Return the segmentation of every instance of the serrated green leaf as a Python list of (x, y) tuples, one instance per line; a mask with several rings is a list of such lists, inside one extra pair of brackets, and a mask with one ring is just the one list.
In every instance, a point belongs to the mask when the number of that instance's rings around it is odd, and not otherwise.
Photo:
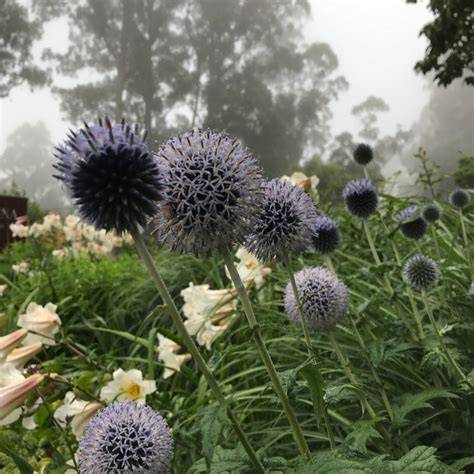
[(377, 339), (372, 341), (367, 344), (367, 348), (370, 360), (374, 366), (374, 367), (378, 367), (380, 363), (384, 360), (385, 350), (385, 345), (383, 339)]
[(373, 426), (375, 420), (361, 420), (354, 423), (353, 426), (354, 427), (353, 431), (348, 434), (345, 439), (345, 443), (352, 449), (361, 453), (366, 454), (367, 452), (367, 443), (370, 439), (375, 438), (383, 438), (377, 430)]
[(319, 426), (323, 414), (324, 406), (324, 402), (323, 381), (322, 376), (318, 368), (315, 364), (311, 363), (303, 367), (302, 367), (300, 371), (307, 383), (310, 390), (312, 400), (313, 404), (313, 408), (315, 412), (317, 420)]
[(222, 429), (227, 419), (225, 406), (221, 405), (218, 406), (212, 405), (205, 408), (199, 422), (199, 428), (201, 432), (202, 440), (202, 448), (208, 467), (210, 467), (213, 457), (215, 447), (217, 446)]

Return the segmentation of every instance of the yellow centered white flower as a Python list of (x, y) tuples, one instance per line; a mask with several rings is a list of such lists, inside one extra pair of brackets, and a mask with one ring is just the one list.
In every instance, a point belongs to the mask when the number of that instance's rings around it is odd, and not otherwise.
[(64, 403), (54, 412), (54, 417), (59, 424), (64, 428), (69, 421), (73, 433), (77, 438), (81, 437), (86, 427), (89, 422), (99, 409), (103, 408), (102, 404), (95, 402), (91, 402), (82, 400), (78, 400), (73, 392), (69, 391), (65, 396)]
[(17, 325), (30, 331), (23, 343), (27, 345), (37, 342), (41, 342), (46, 345), (56, 345), (54, 335), (58, 332), (61, 321), (56, 311), (57, 306), (51, 303), (49, 303), (44, 307), (33, 302), (27, 306), (26, 313), (19, 316)]
[[(240, 247), (236, 253), (236, 257), (239, 261), (236, 267), (242, 281), (247, 288), (254, 287), (258, 290), (263, 286), (265, 276), (272, 272), (270, 266), (264, 264), (259, 261), (243, 247)], [(227, 277), (231, 280), (227, 267), (225, 269)]]
[(0, 363), (4, 361), (11, 352), (15, 349), (17, 345), (25, 339), (28, 333), (27, 329), (20, 329), (15, 331), (4, 336), (0, 337)]
[(156, 382), (152, 380), (143, 380), (143, 376), (141, 371), (137, 369), (126, 371), (120, 368), (113, 372), (113, 380), (106, 384), (102, 389), (100, 393), (101, 398), (108, 401), (118, 401), (133, 400), (138, 403), (144, 404), (146, 400), (146, 396), (156, 391)]
[(158, 358), (165, 366), (164, 371), (162, 376), (164, 379), (168, 378), (175, 373), (180, 371), (180, 367), (183, 363), (191, 358), (191, 354), (175, 354), (181, 348), (178, 344), (162, 335), (158, 333), (157, 336), (159, 343), (158, 347), (159, 351)]

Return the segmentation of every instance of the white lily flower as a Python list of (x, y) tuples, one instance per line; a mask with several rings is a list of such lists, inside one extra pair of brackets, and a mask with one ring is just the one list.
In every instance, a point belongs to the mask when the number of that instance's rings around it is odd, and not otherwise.
[(4, 419), (14, 411), (25, 399), (44, 379), (44, 375), (40, 374), (35, 374), (25, 379), (17, 382), (0, 388), (0, 420)]
[(180, 346), (173, 341), (158, 333), (157, 336), (159, 343), (158, 347), (159, 351), (158, 359), (165, 365), (164, 371), (162, 376), (165, 380), (175, 373), (180, 371), (180, 367), (183, 363), (191, 358), (191, 354), (176, 354), (175, 351), (179, 350)]
[(316, 188), (319, 182), (320, 181), (318, 177), (314, 175), (309, 177), (303, 173), (296, 170), (291, 176), (282, 176), (281, 179), (288, 181), (292, 184), (300, 186), (305, 191), (309, 193), (316, 192)]
[(54, 335), (58, 332), (61, 321), (56, 311), (57, 306), (51, 303), (47, 303), (44, 307), (33, 302), (27, 306), (26, 313), (19, 316), (17, 325), (30, 331), (24, 342), (25, 345), (31, 344), (35, 342), (41, 342), (46, 345), (55, 345)]
[(9, 228), (12, 233), (12, 236), (18, 238), (24, 238), (28, 237), (29, 231), (28, 226), (26, 226), (22, 224), (10, 224)]
[(89, 422), (99, 409), (103, 408), (102, 404), (95, 402), (91, 402), (82, 400), (78, 400), (73, 392), (67, 392), (64, 400), (64, 404), (57, 409), (54, 414), (54, 417), (59, 424), (63, 427), (65, 427), (70, 418), (70, 423), (73, 434), (79, 439), (82, 435)]
[[(240, 277), (245, 287), (255, 287), (258, 291), (263, 285), (265, 276), (272, 272), (270, 266), (263, 264), (243, 247), (240, 247), (235, 255), (239, 262), (236, 267)], [(231, 280), (227, 267), (225, 269), (227, 277)]]
[(156, 382), (152, 380), (143, 380), (143, 376), (141, 371), (136, 369), (125, 371), (122, 369), (117, 369), (113, 374), (113, 380), (105, 385), (100, 392), (100, 397), (105, 400), (110, 401), (116, 401), (133, 400), (138, 403), (144, 404), (146, 400), (146, 396), (156, 391)]
[(25, 339), (28, 333), (27, 329), (20, 329), (15, 331), (4, 336), (0, 337), (0, 362), (3, 362), (11, 352), (15, 349), (17, 345)]
[(25, 378), (21, 372), (14, 365), (10, 363), (4, 363), (0, 365), (0, 388), (6, 387), (17, 383), (23, 381)]
[(227, 329), (227, 325), (213, 325), (210, 321), (206, 321), (204, 325), (197, 335), (196, 339), (199, 345), (204, 345), (209, 351), (211, 348), (211, 344)]
[(42, 342), (39, 341), (22, 347), (14, 348), (6, 358), (6, 362), (7, 362), (13, 365), (17, 368), (21, 368), (32, 358), (42, 350), (43, 346)]

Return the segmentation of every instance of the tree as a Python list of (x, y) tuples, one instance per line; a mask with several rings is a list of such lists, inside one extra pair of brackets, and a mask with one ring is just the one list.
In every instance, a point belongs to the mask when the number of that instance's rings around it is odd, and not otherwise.
[(29, 20), (27, 9), (14, 0), (0, 0), (0, 61), (1, 65), (0, 78), (0, 98), (8, 96), (11, 89), (25, 82), (33, 86), (37, 86), (45, 84), (47, 80), (47, 76), (46, 72), (32, 64), (32, 57), (31, 50), (34, 43), (41, 35), (41, 30), (39, 22)]
[[(423, 27), (420, 34), (426, 37), (429, 44), (424, 58), (416, 63), (415, 69), (425, 74), (431, 71), (435, 73), (435, 80), (439, 85), (448, 86), (454, 79), (464, 77), (465, 84), (474, 85), (474, 10), (472, 0), (429, 0), (429, 9), (434, 13), (434, 20)], [(417, 0), (407, 0), (407, 3), (417, 3)]]
[(322, 150), (329, 136), (330, 103), (346, 85), (345, 79), (334, 75), (338, 65), (337, 58), (329, 46), (323, 43), (305, 44), (302, 40), (302, 28), (310, 13), (307, 0), (152, 0), (137, 1), (116, 0), (81, 0), (77, 2), (37, 2), (36, 6), (43, 20), (60, 13), (69, 17), (71, 46), (66, 54), (59, 55), (48, 52), (47, 57), (58, 65), (60, 73), (73, 76), (88, 73), (89, 80), (69, 89), (55, 89), (61, 98), (63, 109), (74, 123), (107, 112), (119, 119), (123, 114), (144, 123), (151, 133), (152, 140), (162, 140), (172, 133), (189, 127), (202, 126), (222, 129), (242, 139), (260, 158), (267, 171), (273, 175), (283, 173), (290, 164), (298, 161), (309, 144)]
[(12, 187), (46, 208), (57, 208), (62, 207), (67, 203), (56, 181), (52, 176), (52, 170), (53, 158), (51, 154), (51, 142), (47, 128), (43, 122), (39, 122), (34, 125), (26, 123), (17, 128), (7, 139), (7, 145), (3, 153), (0, 157), (0, 168), (3, 174), (0, 180), (0, 188), (10, 191)]
[(359, 136), (368, 141), (375, 141), (378, 137), (380, 130), (376, 125), (378, 118), (378, 114), (382, 112), (386, 112), (390, 109), (383, 99), (374, 96), (370, 96), (359, 104), (353, 107), (352, 112), (354, 116), (358, 117), (361, 122), (362, 126)]

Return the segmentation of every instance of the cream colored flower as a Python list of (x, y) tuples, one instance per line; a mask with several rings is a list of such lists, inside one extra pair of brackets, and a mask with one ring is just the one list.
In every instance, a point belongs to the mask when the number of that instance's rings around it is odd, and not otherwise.
[[(242, 281), (246, 287), (255, 287), (258, 291), (263, 285), (265, 276), (271, 272), (270, 266), (264, 264), (259, 261), (243, 247), (240, 247), (236, 253), (236, 257), (240, 260), (236, 267)], [(226, 274), (229, 279), (231, 279), (227, 267), (226, 268)]]
[(3, 296), (4, 293), (8, 286), (7, 284), (0, 284), (0, 297)]
[(41, 342), (46, 345), (55, 345), (54, 335), (58, 332), (61, 321), (56, 311), (57, 306), (51, 303), (49, 303), (44, 307), (33, 302), (27, 306), (26, 313), (19, 316), (17, 325), (30, 331), (23, 344), (28, 345), (37, 342)]
[(61, 216), (58, 214), (51, 213), (51, 214), (46, 215), (43, 220), (43, 225), (47, 232), (54, 228), (60, 228), (62, 227), (61, 220)]
[(57, 249), (52, 251), (52, 255), (57, 258), (60, 259), (64, 258), (66, 255), (66, 249), (62, 248), (63, 249)]
[(105, 385), (100, 392), (100, 397), (105, 400), (110, 401), (116, 401), (133, 400), (138, 403), (144, 404), (146, 400), (146, 396), (156, 391), (156, 382), (152, 380), (143, 380), (143, 376), (140, 370), (134, 369), (127, 371), (120, 369), (113, 372), (113, 380)]
[(191, 358), (191, 354), (176, 354), (176, 351), (180, 349), (180, 346), (173, 341), (158, 333), (157, 336), (159, 343), (158, 347), (159, 351), (158, 359), (165, 365), (164, 371), (162, 376), (165, 380), (175, 373), (180, 371), (180, 367), (183, 363)]
[(290, 182), (291, 184), (300, 186), (305, 191), (309, 193), (317, 191), (315, 190), (319, 182), (319, 178), (315, 175), (308, 177), (303, 172), (296, 171), (290, 176), (283, 176), (280, 178)]
[(82, 236), (87, 240), (93, 241), (96, 236), (96, 232), (93, 226), (85, 224), (82, 227)]
[(48, 233), (50, 229), (49, 229), (45, 226), (42, 224), (35, 222), (30, 226), (29, 231), (29, 235), (30, 235), (36, 238), (43, 236)]
[(43, 346), (42, 342), (36, 342), (22, 347), (16, 348), (6, 357), (6, 362), (10, 363), (16, 367), (19, 368), (23, 367), (29, 360), (42, 350)]
[(210, 321), (206, 321), (201, 329), (197, 334), (196, 339), (199, 345), (205, 346), (209, 351), (211, 348), (211, 344), (227, 329), (227, 325), (223, 324), (214, 325)]
[(26, 429), (27, 430), (32, 430), (36, 429), (38, 425), (37, 424), (34, 419), (34, 415), (30, 415), (32, 416), (22, 418), (22, 427)]
[(0, 365), (0, 388), (15, 384), (24, 380), (25, 378), (21, 372), (12, 364), (8, 363), (4, 363)]
[(71, 214), (67, 216), (66, 217), (64, 222), (66, 227), (74, 227), (78, 225), (80, 221), (80, 218), (77, 216), (73, 214)]
[(16, 265), (12, 265), (12, 268), (13, 272), (18, 273), (27, 273), (29, 269), (29, 264), (27, 261), (23, 261)]
[(95, 402), (90, 402), (76, 399), (76, 395), (71, 391), (66, 393), (63, 405), (62, 405), (54, 412), (54, 417), (59, 424), (63, 427), (65, 427), (69, 420), (73, 433), (77, 438), (81, 437), (87, 425), (91, 419), (99, 409), (103, 408), (102, 404)]
[(13, 351), (17, 345), (25, 339), (28, 333), (27, 329), (20, 329), (15, 331), (4, 336), (0, 337), (0, 362), (5, 361), (9, 353)]
[(13, 237), (21, 238), (25, 238), (28, 237), (29, 230), (28, 227), (22, 224), (10, 224), (10, 226), (9, 227)]
[(35, 374), (25, 379), (9, 385), (0, 388), (0, 420), (5, 418), (13, 412), (25, 399), (44, 379), (44, 375), (40, 374)]

